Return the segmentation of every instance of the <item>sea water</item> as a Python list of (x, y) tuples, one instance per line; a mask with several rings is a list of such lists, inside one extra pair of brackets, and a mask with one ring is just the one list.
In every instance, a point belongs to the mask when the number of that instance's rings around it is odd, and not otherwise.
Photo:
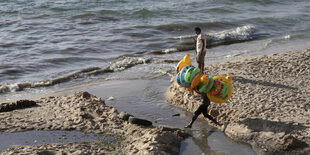
[[(94, 0), (83, 1), (77, 0), (0, 0), (0, 96), (3, 100), (17, 93), (29, 90), (43, 92), (47, 87), (56, 86), (62, 88), (68, 84), (73, 85), (79, 85), (83, 83), (87, 83), (101, 79), (105, 80), (139, 78), (148, 78), (154, 76), (159, 76), (174, 68), (177, 61), (187, 53), (191, 53), (192, 59), (195, 55), (192, 39), (195, 27), (199, 26), (206, 35), (208, 43), (206, 62), (210, 64), (216, 60), (223, 60), (235, 57), (306, 48), (310, 48), (310, 3), (306, 0), (298, 0), (294, 1), (286, 0), (194, 0), (190, 1), (184, 0), (163, 0), (157, 1), (135, 0), (106, 0), (102, 1)], [(134, 66), (137, 67), (135, 71), (125, 71)]]

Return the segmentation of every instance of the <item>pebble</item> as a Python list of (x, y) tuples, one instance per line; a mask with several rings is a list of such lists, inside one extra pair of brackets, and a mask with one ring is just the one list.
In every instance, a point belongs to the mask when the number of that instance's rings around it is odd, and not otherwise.
[(111, 101), (115, 99), (115, 98), (111, 96), (106, 100)]

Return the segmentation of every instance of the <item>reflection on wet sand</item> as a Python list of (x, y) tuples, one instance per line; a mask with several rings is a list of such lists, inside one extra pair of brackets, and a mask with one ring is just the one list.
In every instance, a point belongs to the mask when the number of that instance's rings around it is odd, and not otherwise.
[(210, 128), (212, 129), (207, 130), (209, 129), (204, 129), (196, 131), (192, 131), (195, 132), (199, 132), (195, 134), (192, 134), (197, 136), (193, 137), (193, 141), (198, 147), (199, 145), (199, 147), (203, 153), (203, 154), (206, 153), (209, 155), (226, 155), (226, 153), (214, 150), (209, 146), (208, 141), (208, 137), (214, 133), (215, 131), (216, 133), (216, 128)]

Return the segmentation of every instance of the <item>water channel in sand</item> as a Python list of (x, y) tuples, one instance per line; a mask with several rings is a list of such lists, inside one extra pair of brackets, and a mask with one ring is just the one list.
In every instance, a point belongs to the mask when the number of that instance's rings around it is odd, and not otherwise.
[[(186, 111), (168, 104), (164, 95), (170, 84), (170, 77), (166, 76), (150, 80), (134, 80), (114, 81), (106, 82), (101, 84), (93, 85), (87, 88), (82, 88), (78, 91), (86, 91), (98, 97), (106, 99), (106, 104), (117, 108), (119, 112), (125, 111), (137, 117), (152, 121), (154, 126), (161, 125), (167, 125), (182, 128), (191, 120), (192, 114)], [(202, 154), (221, 155), (225, 154), (234, 155), (256, 155), (256, 153), (249, 144), (238, 143), (232, 140), (219, 130), (209, 126), (207, 122), (198, 118), (193, 127), (190, 131), (192, 136), (184, 140), (181, 144), (180, 154)], [(107, 100), (109, 97), (113, 97), (113, 100)], [(180, 114), (180, 116), (171, 116), (175, 114)]]

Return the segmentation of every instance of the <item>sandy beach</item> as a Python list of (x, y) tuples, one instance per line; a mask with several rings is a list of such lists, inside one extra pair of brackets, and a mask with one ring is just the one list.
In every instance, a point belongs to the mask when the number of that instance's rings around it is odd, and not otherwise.
[[(215, 126), (220, 129), (227, 135), (235, 140), (251, 144), (258, 154), (310, 154), (310, 113), (309, 109), (310, 105), (310, 93), (309, 89), (310, 79), (310, 49), (294, 51), (276, 54), (256, 56), (208, 66), (205, 67), (205, 73), (210, 76), (223, 75), (230, 73), (233, 78), (232, 82), (233, 88), (233, 97), (226, 103), (220, 104), (212, 103), (208, 112), (220, 122), (223, 126)], [(168, 102), (176, 106), (181, 107), (191, 112), (195, 111), (200, 103), (200, 99), (197, 94), (193, 95), (178, 86), (175, 81), (175, 77), (172, 77), (171, 84), (166, 94)], [(210, 121), (206, 119), (211, 125), (213, 125)]]
[[(186, 133), (179, 129), (163, 126), (154, 127), (137, 125), (129, 123), (121, 118), (117, 109), (106, 105), (104, 100), (85, 92), (80, 92), (66, 96), (52, 96), (39, 99), (34, 101), (37, 105), (30, 105), (29, 107), (15, 106), (15, 110), (11, 108), (9, 111), (0, 113), (0, 131), (3, 133), (36, 130), (74, 130), (89, 133), (105, 134), (112, 135), (117, 138), (117, 142), (107, 145), (95, 143), (67, 144), (58, 143), (54, 144), (19, 146), (14, 147), (0, 153), (4, 155), (11, 154), (66, 154), (178, 154), (180, 147), (180, 141), (187, 137)], [(3, 102), (0, 107), (3, 111)], [(10, 105), (15, 103), (6, 103)]]

